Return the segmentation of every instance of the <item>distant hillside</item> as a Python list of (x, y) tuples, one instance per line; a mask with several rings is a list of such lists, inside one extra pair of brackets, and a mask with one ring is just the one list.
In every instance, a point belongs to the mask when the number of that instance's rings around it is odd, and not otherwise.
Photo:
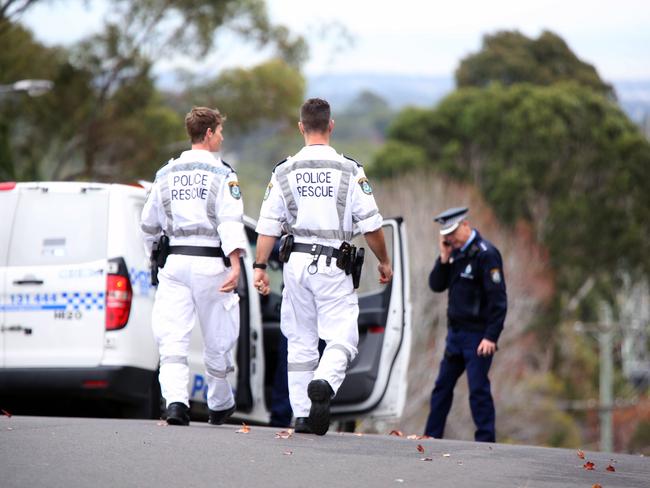
[[(369, 73), (367, 74), (337, 74), (321, 75), (308, 78), (307, 96), (318, 96), (328, 99), (334, 107), (344, 107), (362, 91), (368, 90), (384, 98), (392, 108), (398, 109), (407, 105), (430, 106), (434, 104), (441, 98), (455, 88), (453, 77), (440, 77)], [(631, 119), (638, 123), (642, 123), (650, 118), (650, 80), (640, 80), (638, 81), (613, 81), (615, 89), (621, 105)]]

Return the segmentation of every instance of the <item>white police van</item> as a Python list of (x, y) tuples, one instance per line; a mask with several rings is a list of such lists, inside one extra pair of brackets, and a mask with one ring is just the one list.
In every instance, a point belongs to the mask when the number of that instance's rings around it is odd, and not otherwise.
[[(151, 330), (151, 311), (155, 289), (150, 284), (150, 273), (138, 224), (147, 191), (140, 186), (91, 183), (43, 182), (35, 183), (0, 183), (0, 408), (47, 415), (54, 413), (104, 414), (157, 419), (160, 414), (160, 393), (157, 378), (158, 356)], [(348, 370), (347, 377), (332, 404), (333, 419), (352, 419), (368, 416), (391, 419), (400, 416), (405, 402), (411, 333), (408, 270), (404, 225), (401, 219), (387, 219), (383, 225), (394, 266), (394, 277), (390, 286), (378, 286), (375, 256), (367, 256), (359, 296), (359, 354)], [(269, 421), (270, 398), (278, 352), (282, 272), (278, 261), (269, 262), (273, 293), (263, 298), (255, 290), (251, 280), (255, 240), (255, 220), (245, 218), (249, 243), (239, 286), (241, 322), (240, 337), (235, 353), (237, 366), (229, 380), (235, 389), (237, 409), (234, 419), (262, 424)], [(194, 327), (189, 362), (191, 370), (190, 393), (194, 414), (205, 412), (206, 389), (200, 328)], [(84, 404), (84, 413), (72, 410), (52, 411), (49, 406), (61, 403), (70, 407)]]

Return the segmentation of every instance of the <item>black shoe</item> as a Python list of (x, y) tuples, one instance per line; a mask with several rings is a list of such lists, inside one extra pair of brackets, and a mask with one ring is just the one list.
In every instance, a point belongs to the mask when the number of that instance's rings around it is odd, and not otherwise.
[(172, 425), (178, 425), (185, 426), (189, 425), (190, 421), (189, 414), (189, 407), (184, 404), (180, 402), (172, 402), (167, 408), (167, 424)]
[(209, 410), (209, 418), (208, 423), (212, 425), (221, 425), (234, 413), (236, 409), (236, 405), (234, 405), (228, 409), (222, 410)]
[(330, 401), (333, 394), (333, 391), (329, 384), (326, 380), (319, 379), (311, 381), (308, 386), (308, 396), (312, 403), (309, 416), (309, 424), (313, 433), (317, 435), (324, 435), (328, 430), (330, 422)]
[(294, 429), (296, 433), (302, 433), (311, 434), (313, 433), (309, 424), (308, 419), (307, 417), (298, 417), (295, 421), (295, 427)]

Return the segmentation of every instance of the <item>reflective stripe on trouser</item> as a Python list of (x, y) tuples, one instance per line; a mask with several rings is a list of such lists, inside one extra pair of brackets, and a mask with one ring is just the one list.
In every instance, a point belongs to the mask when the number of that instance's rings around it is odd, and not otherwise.
[[(308, 417), (311, 403), (307, 395), (307, 386), (312, 379), (325, 379), (336, 393), (344, 379), (347, 367), (357, 354), (358, 336), (358, 300), (352, 284), (352, 278), (336, 267), (334, 259), (328, 267), (324, 256), (319, 259), (318, 272), (312, 275), (306, 270), (312, 259), (311, 255), (303, 253), (293, 253), (289, 261), (284, 267), (284, 285), (281, 318), (281, 329), (288, 341), (288, 378), (291, 406), (296, 417)], [(318, 342), (320, 336), (327, 345), (319, 362)]]
[(229, 409), (234, 403), (232, 389), (226, 378), (228, 372), (233, 371), (232, 348), (236, 343), (239, 331), (239, 297), (232, 293), (221, 293), (217, 291), (229, 273), (220, 258), (172, 255), (167, 260), (165, 267), (159, 271), (159, 282), (154, 304), (152, 318), (154, 336), (159, 346), (161, 392), (167, 403), (180, 402), (189, 405), (188, 385), (189, 379), (188, 355), (192, 330), (197, 319), (200, 325), (204, 343), (203, 358), (206, 369), (207, 397), (208, 407), (213, 410)]

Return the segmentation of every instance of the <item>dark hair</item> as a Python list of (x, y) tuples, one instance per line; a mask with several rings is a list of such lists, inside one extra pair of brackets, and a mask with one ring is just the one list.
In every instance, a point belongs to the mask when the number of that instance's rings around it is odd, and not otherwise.
[(192, 143), (199, 143), (203, 141), (208, 127), (214, 131), (225, 119), (218, 110), (205, 107), (193, 107), (191, 111), (185, 116), (185, 126)]
[(301, 108), (300, 117), (305, 132), (319, 132), (323, 133), (327, 131), (331, 117), (330, 105), (327, 101), (319, 98), (311, 98), (304, 102)]

